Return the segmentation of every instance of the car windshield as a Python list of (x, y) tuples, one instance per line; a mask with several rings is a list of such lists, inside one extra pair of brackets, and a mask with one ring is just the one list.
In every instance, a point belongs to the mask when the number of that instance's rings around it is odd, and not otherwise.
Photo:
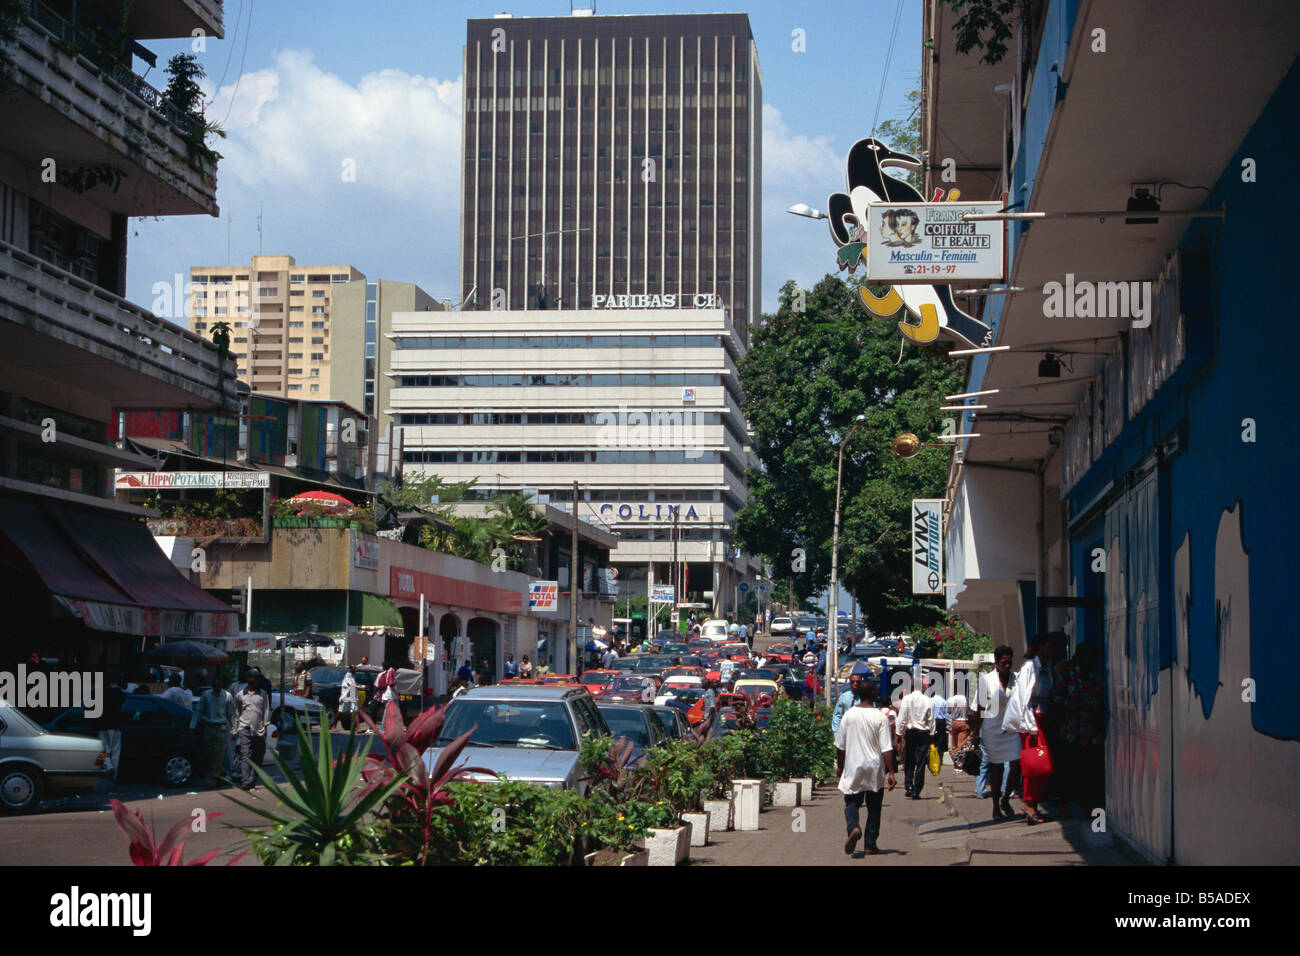
[(450, 703), (442, 732), (438, 739), (438, 744), (447, 744), (471, 729), (470, 746), (541, 748), (563, 750), (577, 750), (577, 744), (565, 706), (560, 702), (478, 700), (461, 698)]
[(310, 678), (313, 684), (324, 684), (341, 683), (346, 670), (340, 668), (322, 667), (318, 667), (310, 670)]
[(739, 672), (739, 679), (768, 680), (775, 680), (777, 676), (775, 672), (767, 669), (744, 669)]
[(613, 737), (626, 737), (636, 744), (644, 748), (651, 746), (653, 742), (650, 737), (644, 716), (639, 709), (603, 707), (599, 710), (610, 728)]
[(684, 653), (688, 650), (687, 644), (674, 643), (670, 643), (661, 646), (661, 653), (665, 655), (676, 655)]
[(581, 683), (595, 685), (605, 685), (610, 683), (614, 680), (616, 675), (594, 672), (585, 672), (581, 678)]
[(654, 709), (661, 723), (670, 735), (676, 738), (680, 738), (682, 734), (681, 728), (676, 716), (680, 712), (670, 708), (665, 707)]

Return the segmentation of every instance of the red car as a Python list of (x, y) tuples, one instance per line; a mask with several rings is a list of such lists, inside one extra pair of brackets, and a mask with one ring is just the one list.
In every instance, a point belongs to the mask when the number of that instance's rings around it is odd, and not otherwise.
[(640, 703), (647, 691), (652, 697), (657, 690), (655, 681), (648, 675), (619, 674), (612, 682), (593, 695), (597, 701)]
[(794, 663), (794, 650), (791, 644), (773, 644), (766, 649), (762, 654), (769, 663)]
[(622, 672), (615, 670), (592, 670), (583, 672), (580, 682), (587, 687), (590, 693), (594, 696), (609, 687), (617, 677), (622, 676)]
[(735, 643), (733, 644), (724, 644), (719, 648), (726, 659), (741, 663), (747, 663), (750, 658), (751, 650), (746, 644)]

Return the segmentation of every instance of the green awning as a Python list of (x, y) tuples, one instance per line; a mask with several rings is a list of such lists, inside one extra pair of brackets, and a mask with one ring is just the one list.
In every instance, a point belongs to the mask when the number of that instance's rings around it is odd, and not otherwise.
[(404, 622), (398, 609), (388, 598), (363, 592), (351, 592), (348, 626), (389, 626), (404, 628)]
[(346, 633), (347, 592), (340, 590), (255, 590), (253, 597), (253, 630), (278, 634), (294, 634), (308, 630), (314, 625), (318, 633), (325, 635)]

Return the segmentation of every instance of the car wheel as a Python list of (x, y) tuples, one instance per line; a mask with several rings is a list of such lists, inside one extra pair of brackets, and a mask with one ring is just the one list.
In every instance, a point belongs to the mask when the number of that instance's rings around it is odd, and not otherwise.
[(0, 772), (0, 807), (10, 813), (28, 813), (34, 810), (39, 803), (44, 789), (44, 775), (35, 767), (20, 765), (3, 768)]
[(181, 787), (187, 785), (193, 777), (193, 762), (191, 756), (181, 753), (174, 753), (164, 758), (162, 766), (162, 774), (164, 782), (170, 786)]

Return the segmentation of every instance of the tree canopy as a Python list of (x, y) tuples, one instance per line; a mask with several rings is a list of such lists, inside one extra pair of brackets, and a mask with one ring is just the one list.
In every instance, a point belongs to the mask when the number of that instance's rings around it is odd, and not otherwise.
[[(737, 539), (747, 551), (766, 556), (778, 578), (792, 578), (796, 595), (803, 599), (828, 587), (839, 445), (860, 413), (866, 417), (845, 450), (840, 535), (840, 579), (859, 604), (869, 625), (877, 631), (903, 630), (913, 625), (934, 623), (942, 618), (942, 600), (911, 595), (910, 500), (942, 496), (951, 452), (944, 448), (923, 448), (914, 459), (900, 459), (889, 449), (893, 437), (907, 430), (930, 442), (941, 432), (943, 395), (961, 390), (965, 365), (931, 349), (907, 345), (901, 355), (896, 320), (875, 319), (856, 301), (860, 281), (827, 275), (810, 291), (799, 290), (792, 280), (782, 287), (779, 310), (753, 327), (749, 352), (739, 365), (745, 397), (744, 413), (754, 431), (761, 468), (748, 472), (749, 502), (737, 515)], [(796, 572), (796, 549), (803, 549), (805, 570)]]

